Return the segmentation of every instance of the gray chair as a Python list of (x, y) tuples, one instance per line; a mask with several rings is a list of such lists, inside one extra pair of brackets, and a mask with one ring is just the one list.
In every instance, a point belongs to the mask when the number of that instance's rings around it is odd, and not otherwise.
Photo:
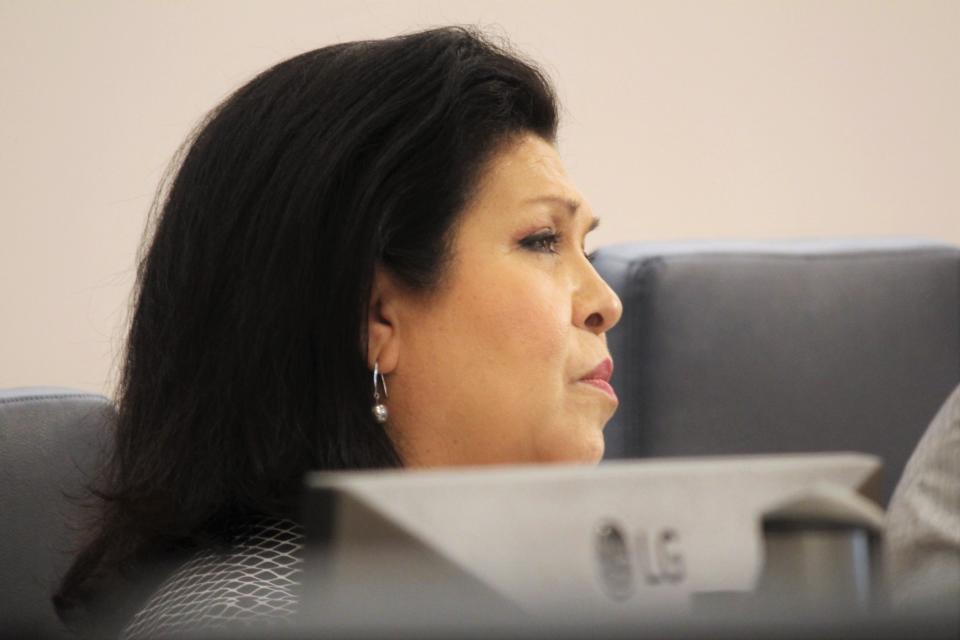
[(912, 450), (946, 396), (960, 381), (960, 248), (921, 240), (868, 240), (736, 243), (726, 242), (627, 244), (600, 249), (594, 264), (623, 300), (624, 318), (607, 336), (615, 362), (613, 384), (621, 399), (621, 408), (606, 428), (607, 458), (750, 453), (852, 450), (878, 454), (885, 460), (885, 502), (888, 498)]
[(51, 593), (72, 559), (82, 510), (72, 498), (81, 496), (102, 453), (114, 415), (113, 407), (103, 396), (60, 388), (21, 388), (0, 391), (0, 630), (11, 637), (57, 637), (65, 634), (50, 601)]

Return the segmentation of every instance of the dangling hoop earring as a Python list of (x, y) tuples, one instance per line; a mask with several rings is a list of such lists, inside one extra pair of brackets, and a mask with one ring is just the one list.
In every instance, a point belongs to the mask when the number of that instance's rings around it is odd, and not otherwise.
[(389, 397), (385, 377), (379, 371), (378, 362), (375, 362), (373, 374), (373, 393), (374, 405), (372, 408), (373, 415), (378, 423), (382, 424), (386, 422), (389, 416), (389, 412), (385, 404), (381, 403), (378, 384), (378, 378), (382, 386), (385, 399)]

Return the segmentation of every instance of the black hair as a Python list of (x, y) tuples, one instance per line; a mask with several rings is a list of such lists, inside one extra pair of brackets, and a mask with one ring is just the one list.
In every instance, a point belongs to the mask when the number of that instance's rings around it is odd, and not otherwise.
[(97, 490), (97, 516), (88, 540), (62, 582), (55, 600), (61, 610), (81, 600), (89, 582), (157, 548), (188, 547), (219, 539), (232, 522), (259, 515), (293, 516), (305, 471), (395, 467), (402, 465), (390, 438), (371, 415), (372, 387), (366, 360), (366, 319), (375, 266), (382, 265), (410, 290), (429, 293), (441, 283), (458, 214), (464, 209), (491, 154), (513, 137), (526, 131), (555, 142), (558, 115), (554, 93), (540, 70), (474, 29), (451, 26), (382, 40), (343, 43), (304, 53), (271, 67), (234, 93), (208, 115), (185, 146), (179, 168), (156, 202), (152, 236), (141, 259), (117, 400), (118, 417), (113, 445)]

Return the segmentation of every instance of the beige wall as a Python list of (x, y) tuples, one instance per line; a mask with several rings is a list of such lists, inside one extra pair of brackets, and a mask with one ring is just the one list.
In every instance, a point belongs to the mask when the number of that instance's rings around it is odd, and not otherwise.
[(139, 2), (0, 0), (0, 387), (51, 383), (107, 392), (112, 388), (137, 247), (154, 188), (169, 157), (193, 124), (224, 95), (254, 73), (292, 54), (341, 40), (376, 37), (449, 22), (493, 25), (545, 66), (557, 84), (566, 109), (560, 145), (573, 176), (604, 220), (594, 243), (645, 239), (918, 234), (960, 244), (960, 1), (678, 2), (365, 1)]

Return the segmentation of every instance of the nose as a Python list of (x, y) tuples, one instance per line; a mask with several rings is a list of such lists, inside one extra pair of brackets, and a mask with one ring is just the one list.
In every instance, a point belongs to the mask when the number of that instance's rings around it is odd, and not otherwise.
[(591, 263), (584, 260), (585, 268), (581, 270), (582, 275), (574, 297), (574, 316), (573, 321), (575, 325), (598, 335), (605, 333), (619, 322), (623, 310), (620, 298), (600, 276)]

